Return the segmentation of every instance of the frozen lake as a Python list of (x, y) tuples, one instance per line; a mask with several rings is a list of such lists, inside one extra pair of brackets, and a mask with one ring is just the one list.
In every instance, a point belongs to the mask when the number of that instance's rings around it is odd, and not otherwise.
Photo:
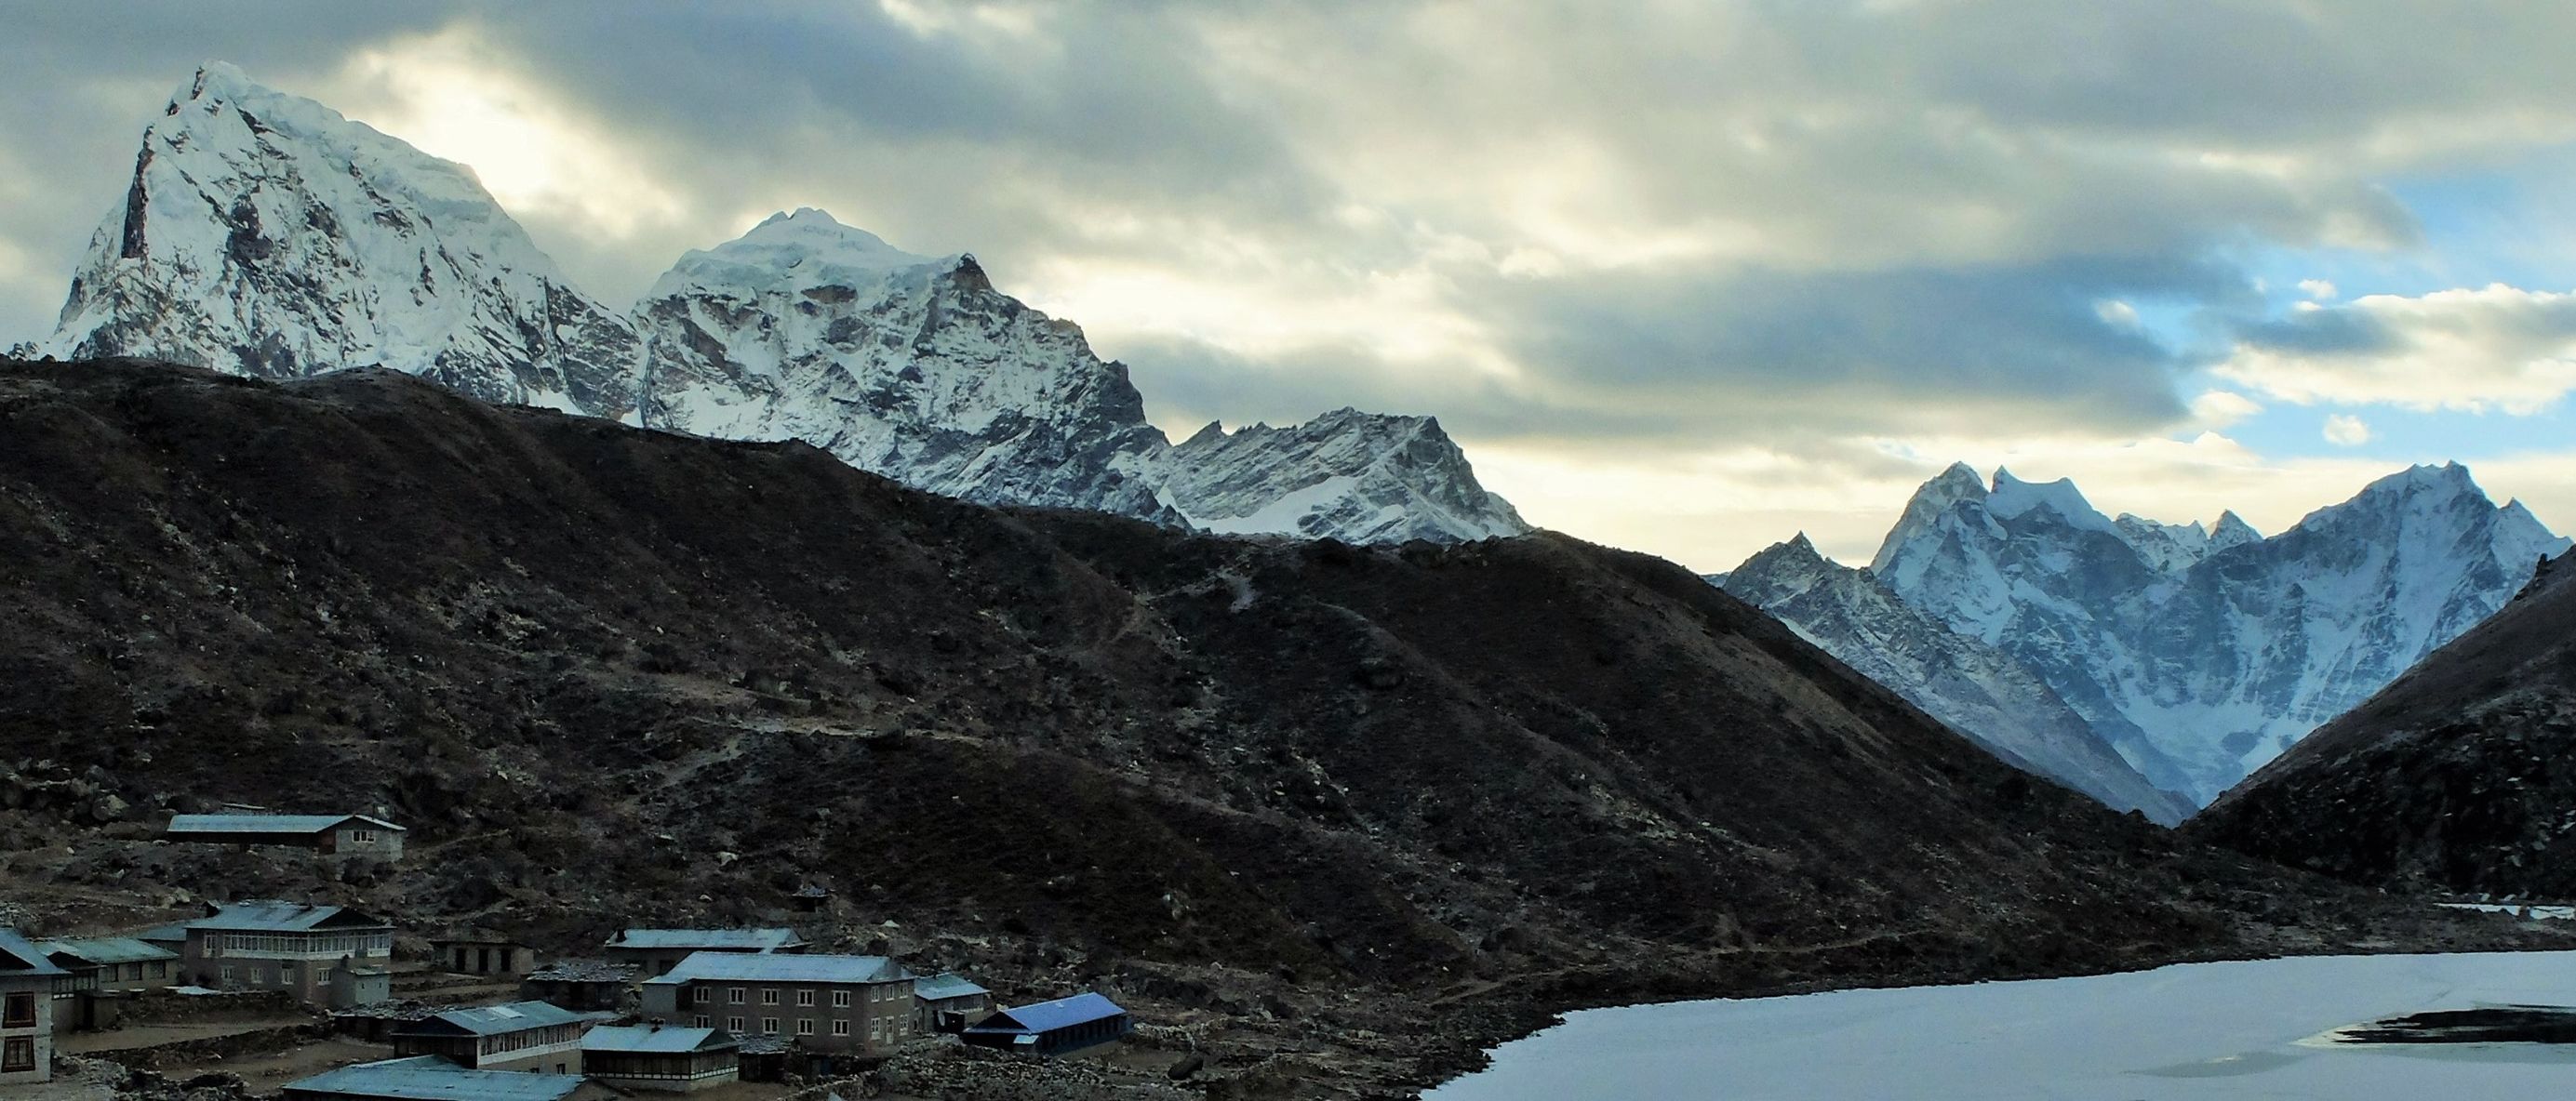
[(2119, 975), (1626, 1007), (1571, 1013), (1564, 1024), (1495, 1049), (1491, 1068), (1426, 1093), (1431, 1101), (1558, 1101), (1571, 1098), (1720, 1099), (1727, 1101), (1866, 1099), (1974, 1099), (1978, 1101), (2190, 1101), (2194, 1099), (2313, 1099), (2336, 1101), (2559, 1097), (2576, 1094), (2576, 1047), (2523, 1044), (2353, 1046), (2320, 1040), (2331, 1029), (2414, 1012), (2498, 1005), (2576, 1005), (2576, 952), (2311, 958), (2184, 965)]

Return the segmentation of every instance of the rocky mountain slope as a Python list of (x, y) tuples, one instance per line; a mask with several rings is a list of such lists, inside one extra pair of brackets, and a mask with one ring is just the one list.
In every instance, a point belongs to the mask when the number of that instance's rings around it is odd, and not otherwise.
[(2157, 789), (2115, 752), (2041, 678), (2013, 658), (1910, 607), (1867, 572), (1826, 560), (1803, 535), (1754, 555), (1720, 582), (1727, 591), (1767, 611), (1876, 682), (1887, 686), (2010, 763), (2062, 782), (2118, 810), (2137, 810), (2161, 824), (2174, 825), (2190, 815), (2196, 806), (2177, 794)]
[(2576, 897), (2576, 582), (2576, 556), (2560, 556), (2503, 610), (2434, 653), (2359, 707), (2321, 728), (2209, 807), (2189, 826), (2194, 834), (2264, 856), (2378, 886), (2559, 899)]
[[(999, 511), (896, 486), (802, 443), (718, 442), (530, 409), (490, 407), (395, 372), (341, 372), (286, 384), (114, 361), (0, 367), (0, 614), (0, 813), (0, 877), (45, 934), (173, 913), (190, 894), (308, 894), (393, 911), (414, 928), (499, 919), (554, 950), (581, 948), (631, 916), (718, 923), (784, 916), (807, 883), (842, 899), (836, 935), (1031, 992), (1094, 981), (1166, 1019), (1201, 1013), (1220, 1078), (1273, 1067), (1279, 1092), (1342, 1096), (1428, 1080), (1467, 1050), (1572, 1004), (1841, 982), (2026, 973), (2345, 942), (2391, 905), (2197, 848), (2007, 767), (1750, 608), (1669, 563), (1546, 535), (1463, 545), (1242, 542), (1083, 511)], [(414, 830), (402, 865), (350, 873), (150, 841), (152, 816), (227, 800), (386, 812)]]
[[(2100, 514), (2070, 482), (2026, 483), (1998, 470), (1991, 487), (1965, 466), (1955, 466), (1919, 489), (1872, 562), (1870, 574), (1911, 609), (1999, 652), (2041, 680), (2154, 785), (2204, 803), (2501, 606), (2529, 578), (2534, 562), (2568, 547), (2518, 504), (2493, 505), (2463, 466), (2417, 467), (2376, 481), (2349, 501), (2315, 511), (2290, 530), (2265, 539), (2230, 514), (2212, 530)], [(1982, 686), (1959, 701), (1896, 670), (1903, 691), (1949, 721), (1972, 726)], [(1847, 655), (1870, 643), (1850, 629), (1799, 621), (1827, 650)]]
[(462, 166), (429, 156), (313, 102), (257, 86), (231, 66), (208, 64), (147, 131), (130, 192), (96, 235), (45, 353), (64, 359), (124, 355), (172, 360), (255, 377), (286, 378), (375, 366), (431, 378), (483, 399), (542, 406), (721, 438), (808, 441), (853, 464), (935, 492), (983, 502), (1090, 508), (1180, 525), (1195, 517), (1216, 530), (1375, 542), (1456, 541), (1529, 531), (1506, 501), (1482, 489), (1465, 457), (1431, 419), (1339, 411), (1293, 429), (1199, 436), (1177, 449), (1149, 421), (1123, 366), (1096, 358), (1078, 328), (1000, 293), (970, 256), (916, 257), (813, 209), (775, 216), (736, 241), (685, 255), (627, 316), (579, 293)]

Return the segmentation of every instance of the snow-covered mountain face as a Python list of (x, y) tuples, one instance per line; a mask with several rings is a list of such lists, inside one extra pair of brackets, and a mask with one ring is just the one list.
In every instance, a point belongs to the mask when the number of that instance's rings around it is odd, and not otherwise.
[[(2263, 539), (2231, 514), (2210, 531), (2103, 516), (2067, 481), (2034, 485), (1999, 471), (1990, 487), (1961, 465), (1922, 486), (1874, 559), (1871, 574), (1909, 607), (2010, 657), (2038, 676), (2153, 783), (2206, 803), (2312, 729), (2362, 701), (2426, 654), (2493, 613), (2529, 578), (2538, 559), (2568, 547), (2517, 503), (2498, 507), (2457, 464), (2413, 469), (2378, 480), (2350, 501), (2314, 512), (2289, 531)], [(1893, 685), (1903, 692), (1944, 699), (1932, 685)], [(1826, 644), (1836, 654), (1858, 642), (1856, 635)]]
[(1506, 500), (1480, 487), (1464, 454), (1432, 418), (1383, 416), (1345, 408), (1285, 429), (1256, 425), (1229, 433), (1213, 422), (1174, 449), (1167, 459), (1166, 496), (1198, 527), (1217, 532), (1279, 532), (1339, 538), (1349, 542), (1466, 541), (1520, 534), (1531, 530)]
[(1338, 411), (1296, 428), (1206, 434), (1177, 449), (1149, 422), (1124, 366), (1095, 357), (1076, 325), (1048, 317), (997, 291), (971, 256), (914, 256), (813, 209), (775, 216), (736, 241), (684, 256), (627, 315), (580, 294), (463, 167), (427, 155), (313, 102), (261, 88), (227, 65), (209, 64), (147, 131), (130, 194), (97, 233), (45, 355), (155, 357), (261, 377), (295, 377), (344, 368), (385, 367), (431, 378), (486, 400), (539, 405), (719, 438), (807, 440), (857, 466), (932, 491), (987, 503), (1094, 509), (1225, 532), (1384, 542), (1418, 538), (1451, 541), (1530, 531), (1504, 500), (1480, 488), (1464, 456), (1431, 419)]
[(169, 360), (259, 377), (288, 378), (347, 368), (384, 367), (433, 379), (480, 398), (620, 418), (634, 410), (637, 339), (624, 316), (577, 291), (464, 167), (422, 153), (311, 101), (260, 88), (230, 66), (209, 64), (147, 129), (127, 197), (97, 230), (46, 353), (64, 358), (129, 356)]
[(1167, 440), (1144, 419), (1142, 400), (1121, 366), (1094, 357), (1077, 326), (1053, 319), (995, 291), (971, 257), (928, 258), (905, 253), (818, 210), (772, 216), (739, 240), (687, 255), (657, 282), (636, 310), (646, 341), (646, 424), (726, 439), (805, 439), (860, 467), (939, 493), (984, 502), (1085, 508), (1173, 521), (1151, 484)]
[(1762, 608), (1857, 671), (1886, 686), (2009, 763), (2056, 780), (2120, 810), (2138, 810), (2162, 824), (2177, 824), (2193, 810), (2193, 803), (2174, 792), (2159, 790), (2117, 752), (2037, 674), (2011, 656), (1911, 607), (1866, 571), (1828, 561), (1803, 535), (1759, 552), (1720, 582), (1732, 594)]

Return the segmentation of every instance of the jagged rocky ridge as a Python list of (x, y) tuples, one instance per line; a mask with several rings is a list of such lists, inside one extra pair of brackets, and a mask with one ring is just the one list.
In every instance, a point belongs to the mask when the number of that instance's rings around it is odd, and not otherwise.
[(1876, 682), (1886, 685), (2007, 761), (2091, 795), (2116, 810), (2137, 810), (2163, 825), (2178, 824), (2196, 808), (2185, 797), (2157, 788), (2131, 766), (2039, 677), (2015, 659), (1907, 605), (1866, 571), (1828, 561), (1803, 534), (1756, 554), (1719, 582), (1728, 592), (1759, 606)]
[[(2070, 482), (2027, 483), (1999, 470), (1990, 487), (1966, 466), (1955, 466), (1919, 489), (1872, 562), (1869, 575), (1911, 609), (2002, 654), (2046, 685), (2154, 785), (2206, 803), (2315, 727), (2360, 702), (2417, 660), (2494, 612), (2525, 582), (2539, 558), (2568, 548), (2517, 503), (2496, 507), (2459, 465), (2415, 468), (2381, 479), (2347, 502), (2315, 511), (2290, 530), (2265, 539), (2230, 513), (2213, 530), (2100, 514)], [(1987, 685), (1961, 695), (1928, 684), (1906, 684), (1902, 690), (1948, 721), (1973, 726)], [(1801, 620), (1800, 627), (1832, 653), (1857, 654), (1872, 642), (1849, 624)]]
[(2291, 865), (2313, 868), (2373, 886), (2404, 890), (2435, 889), (2529, 899), (2576, 899), (2576, 554), (2554, 558), (2508, 606), (2428, 657), (2360, 706), (2325, 725), (2212, 804), (2189, 825), (2192, 834)]
[[(398, 912), (417, 928), (493, 917), (557, 951), (594, 943), (632, 914), (680, 923), (773, 920), (806, 883), (832, 889), (850, 925), (1029, 991), (1097, 983), (1150, 1007), (1249, 1004), (1209, 1033), (1224, 1052), (1264, 1043), (1315, 1096), (1385, 1095), (1439, 1030), (1601, 1001), (2104, 968), (2358, 936), (2370, 901), (2191, 845), (2011, 769), (1746, 605), (1668, 563), (1546, 534), (1472, 544), (1377, 547), (1214, 538), (1093, 512), (993, 509), (906, 489), (799, 443), (721, 442), (473, 401), (405, 375), (369, 370), (274, 384), (155, 364), (0, 365), (0, 622), (0, 747), (0, 763), (42, 759), (130, 805), (134, 822), (0, 800), (0, 833), (37, 919), (117, 923), (183, 889), (286, 893)], [(411, 826), (415, 859), (363, 879), (298, 879), (292, 866), (154, 843), (158, 813), (285, 792), (305, 807), (380, 808)]]
[(1475, 539), (1530, 530), (1505, 501), (1481, 488), (1466, 458), (1431, 419), (1339, 411), (1293, 429), (1201, 433), (1177, 449), (1149, 421), (1123, 366), (1094, 356), (1078, 328), (998, 292), (972, 256), (916, 257), (813, 209), (777, 215), (734, 242), (687, 254), (627, 316), (575, 290), (464, 167), (425, 154), (311, 101), (261, 88), (229, 65), (207, 64), (147, 130), (129, 194), (95, 236), (45, 353), (63, 358), (139, 355), (273, 379), (375, 365), (436, 380), (473, 395), (725, 438), (808, 441), (855, 465), (940, 493), (983, 502), (1078, 507), (1230, 531), (1380, 542)]

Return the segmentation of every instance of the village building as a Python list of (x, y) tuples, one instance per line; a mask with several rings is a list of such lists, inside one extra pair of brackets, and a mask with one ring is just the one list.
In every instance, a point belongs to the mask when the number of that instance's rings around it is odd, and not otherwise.
[(583, 1074), (582, 1037), (601, 1018), (571, 1011), (540, 1001), (524, 1001), (502, 1005), (447, 1010), (397, 1027), (390, 1034), (396, 1055), (437, 1055), (468, 1069), (569, 1074)]
[(48, 961), (45, 953), (11, 929), (0, 928), (0, 1086), (41, 1083), (51, 1080), (55, 1019), (53, 992), (55, 981), (63, 975), (62, 969)]
[(967, 1044), (1051, 1056), (1064, 1054), (1115, 1041), (1129, 1033), (1133, 1025), (1126, 1011), (1099, 993), (1086, 993), (1062, 999), (1005, 1009), (964, 1030), (962, 1037)]
[(521, 976), (537, 970), (536, 950), (495, 933), (479, 930), (464, 930), (431, 940), (432, 958), (438, 966), (456, 974), (477, 975)]
[(210, 915), (187, 923), (180, 970), (194, 983), (217, 989), (282, 989), (307, 1002), (342, 1008), (384, 1000), (390, 996), (391, 924), (353, 909), (271, 900), (215, 904)]
[(402, 857), (405, 828), (377, 818), (361, 815), (303, 815), (224, 813), (175, 815), (164, 834), (170, 841), (246, 845), (278, 845), (308, 848), (332, 856), (367, 856), (390, 861)]
[(177, 982), (179, 952), (131, 937), (56, 939), (38, 944), (49, 960), (67, 973), (55, 983), (55, 997), (68, 998), (79, 992), (137, 992), (170, 986)]
[(719, 1028), (741, 1037), (778, 1037), (813, 1051), (841, 1054), (878, 1055), (916, 1035), (912, 974), (883, 956), (789, 955), (701, 952), (686, 958), (670, 972), (643, 982), (642, 1011), (646, 1016), (688, 1022), (692, 1027)]
[(607, 1101), (615, 1092), (580, 1076), (469, 1069), (439, 1057), (425, 1055), (396, 1058), (344, 1067), (286, 1084), (279, 1095), (287, 1101)]
[(988, 1015), (994, 1007), (991, 992), (955, 973), (944, 973), (937, 976), (918, 979), (915, 984), (916, 1031), (923, 1034), (942, 1033), (949, 1034), (962, 1033), (966, 1027)]
[(611, 938), (604, 946), (606, 956), (612, 961), (637, 964), (647, 977), (667, 974), (690, 955), (700, 952), (766, 954), (803, 953), (809, 945), (792, 928), (770, 928), (716, 929), (681, 929), (627, 928)]
[(551, 962), (526, 974), (521, 981), (521, 994), (525, 998), (544, 1001), (570, 1009), (586, 1011), (617, 1011), (623, 1007), (640, 974), (640, 967), (635, 964), (586, 959), (567, 959)]
[(723, 1030), (697, 1027), (676, 1027), (657, 1021), (644, 1024), (596, 1027), (583, 1037), (582, 1048), (587, 1077), (628, 1091), (693, 1092), (739, 1081), (739, 1040)]

